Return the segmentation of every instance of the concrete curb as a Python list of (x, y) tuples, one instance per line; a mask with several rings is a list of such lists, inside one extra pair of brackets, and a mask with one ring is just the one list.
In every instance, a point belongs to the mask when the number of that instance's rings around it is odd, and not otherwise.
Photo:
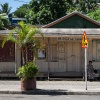
[(86, 91), (76, 91), (78, 92), (74, 91), (60, 91), (56, 90), (58, 91), (54, 90), (40, 90), (36, 89), (38, 90), (34, 90), (22, 91), (0, 91), (0, 94), (24, 94), (28, 95), (26, 94), (30, 95), (28, 94), (33, 95), (100, 95), (100, 92), (96, 92)]

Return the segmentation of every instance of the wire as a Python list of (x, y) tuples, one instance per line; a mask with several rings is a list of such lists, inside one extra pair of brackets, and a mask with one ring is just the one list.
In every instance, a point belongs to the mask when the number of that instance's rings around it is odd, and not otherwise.
[(16, 1), (25, 3), (29, 3), (30, 2), (26, 2), (19, 0), (13, 0)]

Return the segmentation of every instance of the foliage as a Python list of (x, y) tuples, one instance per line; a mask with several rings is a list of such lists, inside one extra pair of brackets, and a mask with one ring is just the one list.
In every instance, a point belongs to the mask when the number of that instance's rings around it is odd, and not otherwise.
[(97, 20), (95, 21), (100, 22), (100, 8), (99, 8), (94, 11), (86, 15), (88, 16), (92, 19)]
[(47, 24), (53, 21), (58, 19), (59, 18), (60, 18), (68, 13), (70, 13), (74, 11), (78, 11), (83, 13), (86, 14), (96, 9), (97, 7), (97, 2), (94, 0), (84, 0), (86, 1), (82, 0), (44, 0), (46, 1), (42, 0), (31, 0), (30, 5), (29, 3), (30, 9), (30, 11), (26, 14), (26, 18), (27, 18), (29, 23), (34, 24)]
[(26, 17), (30, 23), (35, 24), (46, 24), (55, 20), (67, 14), (66, 13), (68, 7), (66, 6), (68, 6), (66, 0), (55, 0), (57, 1), (51, 0), (44, 0), (46, 1), (42, 0), (38, 1), (36, 0), (32, 0), (29, 5), (30, 5), (30, 10), (27, 14)]
[(19, 78), (23, 78), (24, 80), (27, 79), (32, 79), (36, 76), (38, 72), (38, 67), (32, 62), (30, 62), (25, 65), (19, 68), (18, 71), (17, 75)]
[(14, 17), (15, 16), (19, 18), (25, 18), (26, 13), (29, 11), (29, 5), (27, 4), (23, 4), (22, 6), (17, 9), (14, 13)]
[(0, 29), (7, 29), (8, 25), (10, 25), (10, 21), (8, 20), (9, 19), (2, 16), (0, 16)]
[(75, 10), (83, 13), (86, 14), (90, 12), (95, 10), (96, 7), (97, 9), (97, 4), (96, 0), (68, 0), (66, 1), (70, 3), (68, 4), (71, 4), (74, 8)]
[(2, 29), (4, 25), (1, 19), (3, 18), (0, 16), (0, 29)]
[(12, 8), (8, 6), (10, 5), (7, 3), (3, 3), (5, 4), (1, 4), (1, 8), (0, 13), (6, 13), (8, 15), (10, 12)]
[[(41, 36), (42, 36), (40, 32), (37, 27), (34, 26), (34, 28), (32, 25), (28, 24), (26, 24), (22, 21), (20, 22), (19, 23), (19, 27), (16, 27), (14, 30), (14, 32), (8, 34), (8, 35), (3, 41), (2, 46), (2, 48), (7, 41), (11, 41), (17, 44), (18, 46), (21, 50), (22, 54), (22, 64), (25, 65), (28, 61), (27, 52), (28, 48), (31, 48), (36, 53), (37, 48), (41, 48), (38, 46), (40, 46), (40, 42), (39, 42), (37, 37), (33, 37), (38, 34)], [(12, 34), (15, 32), (18, 34), (16, 35)]]

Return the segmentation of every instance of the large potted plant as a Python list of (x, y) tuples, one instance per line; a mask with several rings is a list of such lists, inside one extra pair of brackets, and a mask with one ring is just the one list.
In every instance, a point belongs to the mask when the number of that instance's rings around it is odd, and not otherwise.
[[(4, 39), (2, 43), (2, 47), (4, 47), (5, 43), (8, 41), (14, 42), (18, 47), (21, 50), (22, 64), (21, 68), (19, 68), (17, 75), (18, 76), (21, 78), (21, 89), (24, 90), (34, 89), (36, 88), (35, 84), (37, 83), (35, 82), (36, 83), (31, 83), (31, 81), (34, 82), (36, 73), (38, 72), (38, 68), (36, 66), (33, 62), (29, 62), (28, 64), (28, 49), (31, 49), (33, 51), (34, 55), (33, 61), (35, 62), (35, 58), (37, 57), (37, 53), (38, 49), (40, 49), (42, 45), (41, 44), (37, 36), (36, 38), (36, 35), (38, 35), (42, 37), (44, 36), (40, 33), (40, 32), (38, 28), (29, 24), (25, 24), (25, 23), (21, 21), (21, 22), (18, 23), (19, 26), (14, 29), (14, 32), (8, 34)], [(25, 87), (27, 88), (24, 87), (28, 84), (29, 87)], [(15, 52), (15, 56), (17, 56), (16, 54)], [(34, 84), (34, 86), (32, 85)], [(14, 34), (15, 33), (17, 34)]]
[(29, 62), (25, 65), (24, 65), (18, 69), (18, 71), (17, 75), (20, 79), (21, 77), (21, 90), (31, 90), (36, 89), (36, 76), (38, 72), (38, 68), (33, 62)]

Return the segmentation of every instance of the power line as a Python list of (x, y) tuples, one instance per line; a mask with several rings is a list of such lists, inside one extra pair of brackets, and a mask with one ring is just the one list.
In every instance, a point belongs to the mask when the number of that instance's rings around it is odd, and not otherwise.
[(26, 3), (30, 3), (28, 2), (27, 2), (19, 0), (13, 0), (16, 1)]

